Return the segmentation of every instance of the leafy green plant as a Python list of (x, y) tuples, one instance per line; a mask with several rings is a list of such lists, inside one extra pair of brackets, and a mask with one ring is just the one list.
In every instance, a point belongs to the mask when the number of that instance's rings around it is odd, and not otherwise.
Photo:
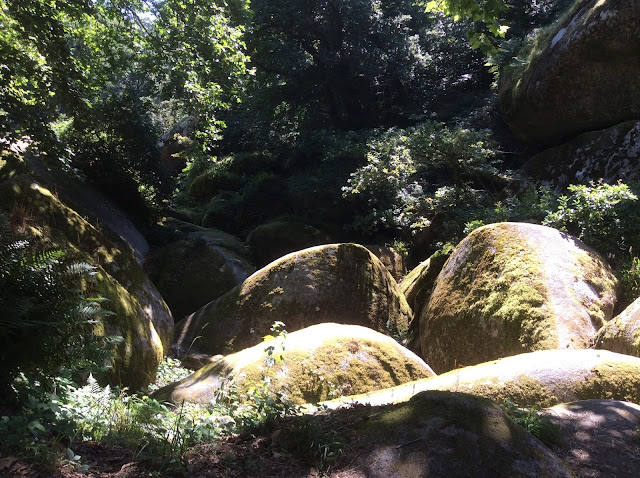
[(364, 214), (354, 223), (354, 228), (365, 233), (386, 230), (401, 234), (407, 240), (411, 240), (413, 235), (436, 224), (434, 242), (446, 242), (460, 236), (466, 222), (473, 220), (479, 211), (492, 206), (492, 195), (507, 184), (510, 178), (498, 169), (499, 163), (496, 157), (495, 147), (487, 131), (480, 131), (464, 128), (451, 129), (442, 124), (429, 121), (414, 127), (404, 129), (392, 128), (378, 133), (368, 143), (367, 164), (354, 172), (343, 190), (345, 196), (361, 201)]
[(62, 367), (71, 373), (82, 370), (103, 370), (115, 338), (96, 336), (93, 328), (111, 313), (101, 307), (103, 299), (84, 296), (82, 289), (83, 284), (88, 285), (96, 268), (84, 263), (70, 261), (61, 250), (44, 249), (42, 245), (24, 240), (8, 241), (8, 227), (4, 232), (0, 237), (0, 358), (3, 364), (0, 374), (0, 381), (6, 391), (10, 383), (22, 372), (42, 378), (43, 383), (48, 382), (45, 377), (57, 374)]
[(640, 248), (636, 238), (640, 237), (640, 210), (637, 206), (638, 197), (631, 186), (621, 182), (611, 185), (600, 182), (587, 185), (570, 185), (567, 189), (567, 194), (559, 197), (557, 210), (547, 215), (542, 223), (573, 234), (606, 256), (615, 263), (620, 263), (626, 259), (626, 255)]
[(559, 427), (555, 425), (544, 415), (540, 411), (539, 407), (534, 405), (528, 408), (523, 408), (519, 407), (513, 402), (509, 400), (505, 400), (501, 405), (506, 414), (522, 427), (534, 436), (547, 445), (551, 445), (558, 442), (560, 435), (560, 431)]

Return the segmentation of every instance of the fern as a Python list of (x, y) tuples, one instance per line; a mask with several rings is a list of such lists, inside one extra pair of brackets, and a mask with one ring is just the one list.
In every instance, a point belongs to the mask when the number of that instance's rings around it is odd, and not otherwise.
[(94, 369), (103, 368), (109, 356), (109, 351), (115, 340), (93, 335), (94, 328), (112, 313), (102, 308), (103, 299), (94, 297), (84, 298), (81, 285), (95, 274), (95, 267), (83, 262), (71, 262), (60, 249), (44, 249), (42, 245), (24, 239), (10, 240), (6, 217), (0, 214), (0, 359), (3, 365), (0, 369), (0, 386), (10, 383), (20, 372), (38, 375), (56, 374), (63, 368), (71, 371), (85, 368)]

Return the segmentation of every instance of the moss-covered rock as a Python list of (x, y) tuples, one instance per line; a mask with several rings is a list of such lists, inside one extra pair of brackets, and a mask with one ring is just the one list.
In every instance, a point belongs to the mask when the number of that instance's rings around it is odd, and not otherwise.
[(388, 246), (370, 245), (365, 245), (365, 247), (371, 251), (378, 258), (391, 274), (398, 283), (405, 275), (406, 271), (405, 256), (392, 247)]
[(613, 184), (620, 180), (631, 181), (640, 179), (640, 164), (637, 159), (640, 154), (640, 121), (631, 120), (603, 130), (585, 133), (570, 141), (559, 146), (548, 149), (535, 155), (522, 167), (531, 177), (551, 182), (557, 191), (561, 192), (570, 184), (585, 184), (602, 180), (606, 183)]
[(637, 299), (620, 314), (608, 322), (599, 330), (595, 339), (595, 346), (598, 348), (640, 357), (640, 298)]
[[(233, 383), (242, 397), (249, 388), (261, 385), (265, 377), (269, 377), (271, 389), (283, 392), (287, 398), (297, 404), (314, 403), (336, 397), (367, 392), (393, 386), (434, 375), (433, 371), (417, 356), (403, 347), (391, 338), (365, 327), (331, 323), (325, 323), (309, 327), (254, 346), (233, 354), (215, 359), (192, 375), (159, 391), (155, 398), (169, 399), (177, 403), (183, 401), (209, 403), (220, 389)], [(267, 347), (271, 347), (273, 363), (268, 363)]]
[(239, 252), (242, 248), (242, 243), (225, 232), (195, 227), (200, 230), (179, 234), (180, 239), (171, 242), (153, 253), (148, 263), (149, 275), (176, 318), (182, 318), (223, 295), (245, 280), (255, 269)]
[(364, 247), (354, 244), (333, 244), (310, 248), (287, 255), (256, 272), (233, 290), (189, 316), (177, 324), (176, 342), (183, 351), (191, 350), (212, 354), (235, 352), (259, 343), (270, 331), (270, 326), (277, 321), (284, 322), (290, 332), (318, 323), (333, 322), (366, 326), (375, 330), (401, 336), (405, 335), (412, 313), (392, 277), (376, 257)]
[(542, 35), (526, 53), (526, 58), (520, 58), (517, 66), (501, 72), (499, 96), (503, 116), (515, 134), (523, 140), (543, 144), (551, 144), (583, 132), (605, 128), (640, 116), (640, 83), (636, 80), (640, 75), (640, 44), (637, 39), (640, 28), (640, 4), (634, 0), (580, 0), (565, 17)]
[(528, 353), (455, 370), (430, 379), (424, 379), (389, 389), (349, 398), (345, 401), (336, 400), (327, 404), (333, 407), (354, 403), (377, 405), (404, 402), (419, 392), (427, 390), (444, 390), (468, 393), (500, 401), (509, 400), (521, 406), (551, 406), (578, 400), (597, 399), (621, 400), (640, 403), (640, 358), (602, 350), (551, 350)]
[(23, 175), (0, 184), (0, 209), (11, 215), (12, 221), (22, 223), (27, 233), (38, 237), (53, 248), (58, 248), (76, 260), (83, 261), (98, 267), (95, 289), (97, 293), (109, 300), (103, 307), (116, 313), (106, 318), (104, 327), (96, 331), (101, 334), (122, 336), (124, 340), (118, 347), (109, 380), (133, 389), (144, 387), (153, 381), (158, 366), (165, 352), (170, 347), (173, 335), (173, 320), (170, 312), (159, 293), (137, 262), (134, 252), (122, 241), (97, 225), (92, 224), (62, 201), (64, 190), (60, 188), (56, 194), (35, 182), (30, 175)]
[(450, 254), (446, 253), (437, 252), (428, 259), (417, 266), (405, 276), (399, 285), (402, 292), (413, 311), (415, 316), (419, 316), (422, 309), (427, 302), (429, 298), (437, 277)]
[(296, 221), (283, 220), (279, 221), (272, 221), (257, 227), (248, 235), (247, 240), (253, 260), (257, 267), (262, 267), (279, 258), (289, 253), (318, 245), (332, 243), (330, 237), (321, 231), (309, 225)]
[(545, 446), (506, 416), (500, 407), (488, 400), (461, 393), (437, 392), (426, 392), (418, 395), (407, 403), (381, 408), (356, 408), (334, 412), (340, 414), (342, 422), (348, 423), (358, 445), (358, 455), (347, 461), (346, 466), (338, 468), (332, 476), (362, 478), (413, 477), (529, 477), (533, 478), (570, 477), (574, 476), (569, 468)]
[(600, 327), (611, 318), (616, 298), (617, 281), (610, 268), (600, 256), (576, 239), (551, 228), (532, 224), (500, 223), (478, 228), (458, 245), (438, 276), (433, 292), (420, 317), (420, 339), (423, 358), (440, 374), (461, 365), (469, 365), (530, 351), (560, 348), (588, 348)]

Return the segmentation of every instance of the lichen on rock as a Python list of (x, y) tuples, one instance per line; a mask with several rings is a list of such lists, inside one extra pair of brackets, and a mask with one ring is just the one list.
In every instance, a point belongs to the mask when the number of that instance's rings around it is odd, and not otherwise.
[[(284, 338), (279, 336), (274, 341), (264, 342), (236, 353), (215, 359), (192, 375), (159, 391), (157, 395), (158, 399), (170, 399), (178, 404), (182, 400), (205, 403), (210, 402), (219, 390), (232, 384), (243, 397), (250, 387), (259, 387), (268, 377), (271, 389), (281, 393), (295, 404), (314, 403), (328, 399), (390, 387), (434, 375), (433, 371), (417, 356), (403, 347), (391, 338), (365, 327), (331, 323), (315, 325), (289, 334)], [(271, 353), (266, 349), (272, 346)]]
[(616, 297), (617, 280), (605, 261), (579, 241), (554, 229), (530, 224), (499, 223), (477, 229), (458, 245), (439, 275), (429, 301), (420, 316), (420, 339), (423, 358), (439, 373), (463, 365), (468, 365), (530, 351), (560, 348), (587, 348), (602, 324), (611, 317)]
[(209, 354), (228, 354), (257, 344), (269, 333), (271, 325), (277, 321), (284, 322), (289, 332), (323, 322), (335, 322), (366, 326), (378, 331), (399, 337), (405, 336), (412, 313), (393, 278), (376, 257), (364, 247), (354, 244), (334, 244), (314, 247), (289, 254), (258, 271), (228, 293), (189, 316), (177, 324), (176, 342), (183, 351), (197, 351)]

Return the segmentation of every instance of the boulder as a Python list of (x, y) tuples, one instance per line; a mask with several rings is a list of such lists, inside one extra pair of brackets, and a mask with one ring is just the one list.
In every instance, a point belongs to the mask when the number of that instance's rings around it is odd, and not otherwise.
[(629, 120), (640, 118), (640, 83), (636, 80), (640, 75), (640, 42), (637, 35), (640, 30), (640, 4), (634, 0), (582, 0), (575, 4), (568, 14), (538, 38), (519, 65), (502, 71), (499, 89), (500, 106), (505, 120), (515, 134), (524, 141), (542, 144), (552, 144), (584, 132), (601, 129)]
[(449, 256), (451, 253), (445, 253), (437, 252), (414, 268), (399, 284), (401, 291), (404, 295), (415, 316), (419, 317), (422, 308), (427, 303), (435, 283), (437, 277)]
[(572, 469), (578, 477), (598, 477), (635, 478), (640, 476), (640, 455), (638, 455), (638, 431), (640, 427), (640, 406), (627, 402), (612, 400), (584, 400), (555, 406), (542, 411), (543, 416), (547, 417), (552, 427), (556, 427), (557, 441), (549, 445), (550, 449)]
[[(104, 326), (95, 330), (99, 334), (123, 336), (124, 340), (117, 348), (113, 366), (107, 379), (111, 382), (134, 389), (142, 388), (154, 380), (158, 365), (171, 344), (173, 336), (173, 319), (169, 310), (159, 293), (140, 266), (132, 249), (109, 231), (91, 223), (61, 200), (65, 193), (64, 189), (58, 189), (56, 195), (36, 182), (28, 174), (0, 183), (0, 208), (13, 214), (14, 220), (28, 223), (31, 234), (38, 235), (53, 248), (57, 248), (76, 260), (86, 262), (98, 268), (92, 295), (97, 294), (109, 300), (102, 306), (115, 314), (104, 319)], [(23, 216), (17, 219), (18, 212)]]
[(343, 457), (344, 466), (332, 469), (331, 478), (466, 477), (482, 478), (505, 477), (536, 478), (573, 477), (571, 470), (543, 444), (511, 420), (496, 404), (481, 398), (459, 393), (439, 392), (426, 392), (418, 395), (407, 403), (383, 408), (356, 408), (334, 412), (340, 414), (340, 423), (348, 423), (358, 444), (356, 456)]
[(419, 319), (423, 308), (427, 303), (433, 289), (435, 281), (450, 253), (437, 252), (428, 259), (420, 264), (415, 268), (400, 282), (399, 286), (414, 314), (409, 326), (407, 345), (409, 349), (421, 355), (421, 350), (419, 330)]
[(541, 180), (550, 180), (558, 193), (564, 191), (569, 184), (585, 184), (602, 180), (606, 183), (613, 184), (622, 179), (629, 181), (640, 179), (640, 163), (637, 159), (640, 155), (640, 120), (631, 120), (603, 130), (585, 133), (570, 141), (559, 146), (548, 149), (534, 156), (522, 167), (531, 177)]
[(171, 242), (153, 253), (149, 261), (149, 275), (176, 318), (184, 317), (223, 295), (245, 280), (256, 269), (238, 252), (242, 251), (243, 245), (239, 240), (223, 232), (194, 226), (199, 229), (192, 232), (178, 234), (179, 239)]
[(374, 245), (366, 245), (365, 247), (371, 251), (383, 264), (397, 282), (401, 281), (407, 272), (404, 255), (400, 253), (393, 247)]
[(331, 408), (354, 404), (381, 405), (406, 401), (418, 393), (427, 390), (442, 390), (468, 393), (499, 401), (509, 400), (520, 406), (539, 406), (546, 407), (579, 400), (596, 399), (620, 400), (640, 403), (640, 358), (629, 356), (608, 351), (588, 349), (584, 350), (546, 350), (519, 355), (468, 367), (464, 367), (433, 378), (416, 381), (385, 390), (324, 403)]
[(296, 404), (311, 403), (346, 395), (362, 393), (393, 386), (434, 375), (433, 371), (417, 356), (403, 347), (390, 337), (361, 326), (325, 323), (312, 326), (262, 343), (230, 355), (211, 358), (211, 363), (206, 365), (190, 376), (158, 391), (154, 398), (179, 403), (183, 401), (203, 403), (211, 402), (222, 387), (234, 386), (240, 395), (244, 396), (250, 388), (263, 385), (265, 378), (270, 380), (269, 389), (284, 393), (286, 398)]
[(608, 322), (599, 330), (595, 339), (595, 346), (598, 348), (635, 356), (640, 356), (640, 298), (637, 299), (621, 313), (613, 319)]
[(462, 365), (470, 365), (529, 351), (563, 348), (587, 348), (601, 326), (612, 317), (616, 296), (617, 281), (610, 268), (600, 256), (577, 239), (552, 228), (525, 223), (498, 223), (476, 229), (458, 245), (440, 272), (428, 303), (421, 313), (419, 326), (422, 356), (438, 374)]
[(334, 244), (314, 247), (289, 254), (261, 269), (231, 291), (215, 301), (210, 303), (177, 324), (176, 342), (182, 351), (191, 350), (209, 354), (228, 354), (257, 344), (269, 333), (271, 325), (277, 321), (284, 322), (289, 332), (323, 322), (335, 322), (366, 326), (378, 331), (400, 336), (405, 336), (412, 313), (396, 283), (378, 259), (365, 248), (355, 244)]
[(268, 222), (257, 227), (247, 236), (247, 242), (250, 248), (253, 260), (257, 267), (262, 267), (279, 258), (289, 253), (318, 245), (332, 243), (330, 237), (321, 231), (309, 225), (295, 221), (282, 220)]

